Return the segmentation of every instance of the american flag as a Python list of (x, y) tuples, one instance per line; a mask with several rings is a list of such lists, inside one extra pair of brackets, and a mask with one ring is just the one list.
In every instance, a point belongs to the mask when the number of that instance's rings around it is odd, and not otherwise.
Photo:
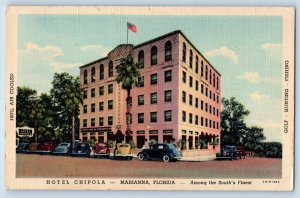
[(137, 29), (135, 25), (131, 23), (127, 22), (127, 26), (130, 31), (131, 29), (131, 31), (136, 33), (137, 31)]

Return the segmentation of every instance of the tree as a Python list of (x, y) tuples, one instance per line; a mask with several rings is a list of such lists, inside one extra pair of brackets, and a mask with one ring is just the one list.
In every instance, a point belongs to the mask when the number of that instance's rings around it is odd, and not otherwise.
[(252, 150), (258, 149), (257, 146), (258, 145), (264, 140), (265, 140), (265, 137), (263, 133), (263, 128), (255, 127), (256, 126), (248, 128), (247, 129), (244, 136), (242, 140), (244, 146), (246, 150)]
[(73, 146), (75, 141), (75, 133), (79, 131), (79, 121), (78, 117), (79, 113), (79, 106), (83, 103), (82, 92), (80, 86), (80, 82), (79, 77), (74, 78), (74, 77), (67, 73), (60, 73), (62, 74), (54, 73), (54, 79), (52, 82), (53, 87), (50, 91), (50, 95), (52, 100), (53, 109), (55, 113), (54, 118), (55, 129), (60, 135), (63, 140), (66, 141), (72, 140)]
[(130, 123), (132, 115), (131, 114), (131, 108), (132, 104), (131, 97), (130, 93), (133, 86), (138, 85), (138, 80), (140, 76), (140, 65), (139, 63), (135, 63), (132, 55), (131, 54), (126, 57), (122, 58), (121, 57), (120, 64), (116, 66), (116, 69), (118, 74), (116, 79), (118, 83), (121, 83), (122, 88), (126, 90), (127, 90), (126, 107), (127, 110), (126, 115), (126, 123), (127, 127), (126, 130), (126, 134), (130, 134), (131, 128)]
[(244, 105), (237, 101), (236, 98), (233, 97), (228, 100), (229, 99), (222, 98), (223, 110), (222, 108), (221, 117), (221, 144), (224, 145), (230, 144), (233, 145), (237, 145), (241, 143), (242, 143), (242, 138), (244, 137), (247, 130), (247, 127), (245, 123), (244, 118), (249, 115), (249, 111), (245, 109)]

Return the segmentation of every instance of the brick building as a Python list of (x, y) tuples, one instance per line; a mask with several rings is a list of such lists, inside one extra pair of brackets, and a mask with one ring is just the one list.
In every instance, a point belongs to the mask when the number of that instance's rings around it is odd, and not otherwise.
[[(119, 45), (105, 57), (80, 67), (81, 86), (84, 90), (84, 102), (80, 109), (80, 139), (87, 141), (93, 139), (98, 142), (105, 142), (111, 140), (119, 142), (124, 141), (131, 141), (139, 148), (143, 147), (145, 139), (149, 140), (153, 139), (159, 142), (167, 142), (180, 140), (182, 149), (190, 150), (199, 149), (209, 149), (219, 151), (220, 142), (221, 81), (221, 76), (181, 31), (178, 30), (153, 39), (135, 46), (128, 44)], [(142, 65), (139, 87), (132, 88), (132, 117), (131, 134), (125, 134), (126, 126), (126, 98), (127, 94), (115, 80), (117, 73), (114, 67), (119, 64), (119, 59), (131, 53), (136, 61)]]

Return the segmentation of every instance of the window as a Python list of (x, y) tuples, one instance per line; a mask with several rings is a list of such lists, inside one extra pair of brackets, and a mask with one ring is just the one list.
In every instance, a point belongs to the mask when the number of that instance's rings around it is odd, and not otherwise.
[(217, 81), (216, 86), (217, 84), (217, 90), (219, 87), (219, 78), (217, 76)]
[(203, 95), (204, 91), (204, 86), (205, 85), (201, 84), (201, 92)]
[(113, 100), (108, 100), (108, 108), (109, 110), (113, 109)]
[(192, 124), (193, 122), (193, 117), (192, 113), (189, 113), (189, 123)]
[(215, 93), (213, 93), (213, 101), (215, 101)]
[(157, 112), (150, 112), (150, 122), (152, 123), (156, 123), (157, 121)]
[(154, 45), (151, 49), (151, 65), (156, 65), (157, 63), (157, 47), (155, 46)]
[(164, 120), (165, 122), (172, 121), (172, 111), (170, 110), (166, 110), (168, 111), (164, 111)]
[(208, 127), (208, 119), (206, 117), (205, 122), (205, 126)]
[(186, 62), (186, 45), (183, 41), (183, 45), (182, 58), (183, 62)]
[(199, 69), (199, 66), (198, 61), (199, 63), (198, 58), (198, 56), (196, 54), (196, 62), (195, 67), (195, 71), (198, 75), (199, 70), (198, 72)]
[(212, 127), (212, 123), (210, 119), (209, 121), (209, 127), (211, 128)]
[(105, 118), (101, 117), (99, 119), (99, 126), (104, 126), (104, 119)]
[(82, 106), (84, 107), (83, 110), (84, 113), (87, 113), (87, 105)]
[(151, 99), (150, 103), (152, 104), (156, 104), (157, 102), (157, 93), (155, 92), (156, 93), (151, 93), (151, 98), (150, 101)]
[(99, 111), (103, 111), (104, 109), (104, 102), (99, 102)]
[(193, 97), (190, 93), (189, 98), (189, 103), (192, 107), (193, 103)]
[(208, 68), (206, 64), (205, 71), (205, 80), (208, 80)]
[(217, 116), (219, 116), (219, 110), (217, 108)]
[(193, 54), (192, 50), (190, 50), (190, 55), (189, 62), (189, 66), (192, 70), (193, 66)]
[(88, 80), (88, 77), (87, 70), (84, 70), (84, 84), (87, 84)]
[(209, 104), (205, 103), (205, 111), (208, 112), (208, 105)]
[(85, 89), (83, 94), (83, 98), (86, 99), (88, 95), (88, 91), (89, 90)]
[(108, 74), (108, 76), (111, 77), (113, 76), (113, 63), (111, 60), (109, 63)]
[(157, 84), (157, 74), (152, 74), (151, 77), (151, 85)]
[(215, 107), (213, 107), (213, 115), (215, 115)]
[(169, 70), (164, 72), (165, 78), (165, 82), (169, 82), (172, 81), (172, 70)]
[(204, 68), (203, 59), (201, 62), (201, 77), (205, 76), (204, 75)]
[(108, 91), (109, 95), (111, 93), (113, 93), (113, 84), (109, 84), (108, 87)]
[(204, 124), (204, 120), (202, 116), (201, 118), (201, 126), (205, 125)]
[(138, 76), (138, 86), (140, 87), (144, 87), (144, 76), (140, 76), (139, 78)]
[(195, 88), (197, 92), (199, 89), (199, 83), (196, 79), (195, 83), (196, 81)]
[(100, 86), (102, 87), (99, 87), (99, 95), (104, 95), (104, 86)]
[(182, 79), (183, 83), (186, 83), (186, 72), (183, 71), (182, 74)]
[(213, 73), (213, 87), (215, 87), (215, 73)]
[(191, 75), (189, 78), (189, 86), (192, 87), (193, 87), (193, 77)]
[(113, 116), (108, 116), (108, 125), (113, 125)]
[(172, 59), (172, 46), (171, 41), (167, 41), (165, 44), (165, 61), (168, 61)]
[(144, 113), (138, 113), (138, 123), (144, 123)]
[(201, 101), (201, 110), (205, 109), (204, 108), (204, 103), (202, 99)]
[(212, 73), (210, 68), (209, 73), (209, 84), (212, 84)]
[(83, 127), (87, 127), (87, 119), (84, 119), (83, 122)]
[(219, 103), (219, 96), (217, 94), (217, 103)]
[(91, 82), (95, 82), (95, 68), (93, 67), (91, 71)]
[(198, 119), (198, 115), (195, 115), (195, 125), (199, 125)]
[(91, 126), (94, 127), (95, 125), (95, 118), (91, 118)]
[(186, 122), (186, 112), (184, 111), (182, 111), (182, 122)]
[(91, 97), (95, 97), (95, 88), (94, 88), (92, 89), (91, 90)]
[(91, 106), (91, 112), (95, 112), (96, 105), (94, 104), (96, 103), (92, 103)]
[(215, 121), (213, 121), (213, 128), (215, 128)]
[(139, 95), (138, 98), (138, 105), (144, 105), (144, 95)]
[(140, 68), (144, 68), (144, 52), (142, 49), (140, 52), (139, 50), (138, 57), (138, 62), (140, 66)]
[(212, 111), (212, 107), (213, 106), (209, 105), (209, 112), (211, 115)]
[(195, 107), (198, 108), (198, 98), (195, 98)]
[(103, 80), (104, 78), (104, 66), (102, 63), (100, 66), (100, 80)]
[(164, 101), (167, 102), (171, 102), (172, 100), (172, 91), (170, 90), (168, 90), (164, 92)]
[(212, 99), (212, 91), (210, 89), (209, 94), (209, 98)]
[(182, 102), (185, 103), (186, 101), (186, 92), (184, 91), (182, 91)]
[(218, 130), (219, 128), (219, 122), (216, 122), (216, 126)]
[(206, 86), (205, 90), (205, 94), (207, 98), (208, 96), (208, 88)]

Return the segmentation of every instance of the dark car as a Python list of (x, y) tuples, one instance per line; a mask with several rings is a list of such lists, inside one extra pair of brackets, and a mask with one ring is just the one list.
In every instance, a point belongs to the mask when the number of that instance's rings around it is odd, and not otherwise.
[(87, 143), (77, 143), (75, 146), (74, 150), (72, 150), (71, 155), (72, 156), (84, 156), (89, 157), (91, 152), (90, 145)]
[(52, 154), (57, 155), (67, 155), (71, 153), (71, 147), (72, 149), (71, 145), (73, 144), (69, 143), (60, 143), (54, 150), (52, 153)]
[(19, 153), (25, 153), (27, 150), (29, 146), (29, 143), (19, 143), (17, 149), (16, 147), (16, 152)]
[(237, 155), (240, 159), (245, 158), (246, 158), (246, 153), (243, 146), (236, 146)]
[(29, 144), (28, 149), (27, 147), (26, 153), (37, 153), (39, 149), (40, 143), (33, 143)]
[(94, 157), (102, 156), (109, 157), (110, 153), (109, 147), (108, 143), (96, 143), (94, 151)]
[(236, 148), (235, 146), (228, 145), (226, 146), (221, 147), (221, 152), (216, 154), (216, 158), (219, 159), (228, 159), (232, 160), (235, 159), (237, 160), (238, 158)]
[(150, 149), (144, 149), (137, 155), (140, 160), (163, 160), (164, 162), (175, 161), (178, 159), (180, 159), (180, 154), (173, 144), (153, 144)]
[(43, 154), (50, 153), (48, 154), (52, 153), (57, 146), (58, 145), (54, 142), (43, 142), (45, 143), (41, 143), (38, 149), (38, 152), (42, 154)]

